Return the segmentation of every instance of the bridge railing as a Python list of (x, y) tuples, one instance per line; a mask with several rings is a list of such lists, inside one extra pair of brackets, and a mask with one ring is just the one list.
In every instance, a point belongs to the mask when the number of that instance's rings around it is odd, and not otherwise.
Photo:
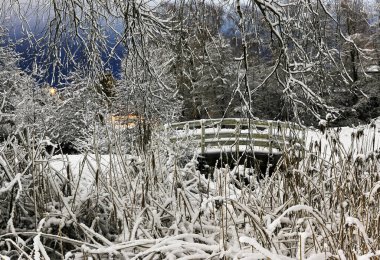
[(271, 154), (280, 153), (291, 147), (295, 148), (299, 151), (304, 151), (305, 139), (305, 128), (295, 123), (287, 122), (259, 120), (255, 120), (246, 118), (225, 118), (221, 119), (206, 119), (168, 124), (167, 129), (173, 130), (170, 134), (171, 141), (180, 141), (189, 140), (200, 148), (200, 153), (205, 154), (213, 150), (212, 148), (227, 148), (231, 152), (239, 152), (246, 151), (250, 149), (254, 152), (262, 152)]

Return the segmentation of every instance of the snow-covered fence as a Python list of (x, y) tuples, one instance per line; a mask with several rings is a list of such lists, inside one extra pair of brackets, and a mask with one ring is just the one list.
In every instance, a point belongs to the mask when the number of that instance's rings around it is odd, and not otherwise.
[(294, 148), (300, 152), (300, 156), (303, 156), (305, 141), (305, 128), (297, 124), (289, 122), (272, 121), (266, 120), (256, 120), (245, 118), (225, 118), (221, 119), (206, 119), (174, 123), (165, 126), (169, 134), (172, 142), (188, 140), (198, 146), (200, 154), (204, 154), (216, 152), (222, 150), (228, 152), (242, 152), (249, 151), (272, 154), (280, 154), (290, 148)]

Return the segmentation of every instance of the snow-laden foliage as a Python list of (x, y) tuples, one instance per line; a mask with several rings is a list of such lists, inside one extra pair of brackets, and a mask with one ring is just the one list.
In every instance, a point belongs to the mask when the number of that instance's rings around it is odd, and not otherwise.
[(347, 133), (347, 129), (343, 129), (344, 135), (333, 129), (317, 134), (310, 132), (310, 145), (302, 161), (293, 155), (292, 146), (287, 149), (272, 176), (257, 181), (254, 173), (249, 185), (237, 185), (236, 171), (246, 175), (253, 170), (242, 167), (232, 170), (224, 168), (215, 170), (212, 178), (207, 179), (198, 171), (196, 158), (191, 159), (190, 143), (169, 143), (162, 132), (158, 131), (145, 153), (125, 155), (115, 145), (108, 155), (84, 153), (80, 155), (70, 156), (61, 155), (52, 157), (45, 152), (44, 147), (48, 142), (41, 139), (24, 137), (25, 143), (20, 143), (10, 140), (0, 148), (0, 195), (2, 202), (0, 206), (0, 253), (3, 257), (84, 259), (88, 257), (136, 259), (217, 259), (221, 258), (232, 259), (319, 259), (334, 258), (353, 259), (379, 256), (379, 232), (380, 192), (379, 177), (380, 155), (378, 141), (378, 125), (374, 124)]
[[(171, 122), (179, 117), (179, 113), (178, 109), (181, 105), (178, 97), (178, 90), (176, 90), (175, 77), (171, 70), (173, 65), (173, 57), (174, 53), (161, 47), (159, 44), (150, 44), (147, 41), (145, 44), (151, 47), (144, 51), (145, 58), (142, 58), (141, 55), (142, 49), (135, 51), (130, 51), (126, 60), (122, 63), (123, 77), (119, 82), (118, 88), (119, 93), (118, 100), (119, 110), (132, 112), (144, 118), (145, 121), (150, 124), (157, 124), (161, 122)], [(145, 59), (149, 59), (148, 63)]]
[(17, 67), (17, 55), (8, 48), (0, 47), (0, 91), (1, 95), (0, 100), (0, 140), (5, 138), (11, 133), (13, 129), (23, 124), (25, 125), (32, 124), (35, 118), (34, 113), (33, 98), (35, 84), (31, 77), (30, 77)]
[[(90, 150), (96, 146), (98, 150), (104, 152), (108, 150), (110, 143), (107, 136), (107, 130), (111, 130), (112, 126), (110, 118), (113, 100), (104, 93), (101, 77), (90, 79), (74, 75), (70, 78), (73, 85), (70, 89), (57, 89), (45, 86), (38, 86), (34, 79), (19, 69), (17, 55), (6, 48), (0, 47), (0, 65), (1, 69), (0, 76), (1, 85), (0, 122), (0, 140), (4, 141), (10, 138), (19, 138), (19, 134), (26, 130), (30, 135), (48, 138), (52, 143), (66, 147), (70, 146), (72, 150)], [(93, 141), (94, 133), (104, 137)], [(120, 128), (119, 135), (123, 132)], [(126, 135), (124, 140), (129, 139)]]
[[(109, 143), (107, 140), (107, 129), (111, 127), (110, 120), (111, 107), (113, 103), (112, 87), (106, 88), (104, 83), (101, 83), (106, 76), (92, 77), (86, 77), (81, 74), (73, 74), (69, 77), (72, 87), (60, 89), (54, 97), (55, 101), (50, 111), (50, 118), (46, 121), (47, 129), (47, 135), (56, 144), (67, 145), (69, 144), (78, 151), (88, 151), (92, 149), (96, 146), (98, 151), (107, 151)], [(103, 137), (97, 139), (96, 142), (93, 138), (95, 134)]]
[[(276, 94), (283, 96), (282, 105), (287, 117), (300, 121), (311, 115), (319, 119), (329, 112), (337, 116), (337, 110), (327, 100), (328, 96), (335, 91), (347, 88), (354, 82), (367, 77), (366, 67), (377, 63), (379, 49), (376, 28), (371, 28), (369, 14), (365, 11), (363, 1), (290, 0), (211, 1), (201, 2), (192, 0), (180, 2), (162, 1), (129, 1), (121, 0), (107, 1), (99, 0), (87, 1), (15, 0), (5, 2), (0, 8), (1, 26), (10, 29), (10, 35), (20, 39), (14, 46), (27, 49), (29, 66), (37, 78), (47, 80), (51, 85), (67, 81), (67, 73), (84, 71), (85, 76), (103, 74), (105, 68), (127, 64), (122, 71), (115, 69), (113, 77), (128, 78), (132, 89), (136, 84), (148, 94), (144, 104), (149, 108), (151, 100), (164, 99), (164, 105), (171, 102), (182, 104), (181, 113), (184, 119), (205, 118), (224, 113), (234, 116), (236, 111), (251, 117), (257, 116), (256, 97), (276, 87)], [(218, 87), (226, 93), (214, 99), (207, 96)], [(266, 69), (257, 71), (262, 63)], [(207, 94), (203, 98), (199, 93)], [(160, 107), (156, 104), (153, 109)]]

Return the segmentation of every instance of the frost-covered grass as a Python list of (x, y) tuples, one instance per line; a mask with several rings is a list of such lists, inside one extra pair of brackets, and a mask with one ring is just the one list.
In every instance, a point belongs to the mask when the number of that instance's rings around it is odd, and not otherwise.
[(19, 140), (11, 139), (2, 145), (0, 151), (0, 256), (4, 258), (39, 259), (58, 258), (75, 259), (102, 258), (133, 259), (220, 259), (377, 259), (380, 255), (380, 172), (379, 127), (373, 124), (362, 129), (327, 130), (324, 134), (310, 133), (308, 151), (302, 161), (296, 160), (291, 147), (285, 152), (273, 175), (259, 181), (252, 177), (249, 186), (236, 185), (235, 173), (246, 174), (253, 171), (242, 167), (234, 169), (215, 169), (213, 180), (205, 178), (197, 169), (196, 159), (186, 159), (186, 144), (170, 144), (158, 135), (154, 137), (147, 152), (130, 155), (123, 154), (119, 143), (115, 142), (110, 154), (102, 155), (98, 153), (69, 156), (51, 156), (45, 152), (44, 143), (19, 134)]

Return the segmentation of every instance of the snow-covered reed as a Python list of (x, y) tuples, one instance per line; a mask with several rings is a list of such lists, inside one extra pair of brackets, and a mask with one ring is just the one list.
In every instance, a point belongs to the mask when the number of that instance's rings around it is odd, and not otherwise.
[(198, 171), (196, 158), (191, 158), (185, 144), (172, 144), (158, 135), (153, 138), (146, 151), (127, 155), (122, 153), (121, 143), (115, 140), (110, 154), (104, 155), (97, 152), (71, 156), (66, 155), (52, 156), (45, 149), (46, 143), (26, 132), (18, 133), (18, 138), (11, 138), (0, 147), (0, 256), (5, 259), (16, 257), (23, 259), (88, 259), (92, 258), (143, 259), (375, 259), (380, 256), (380, 153), (377, 145), (378, 129), (374, 123), (366, 128), (352, 132), (349, 146), (342, 143), (336, 130), (329, 129), (310, 145), (304, 159), (300, 161), (288, 147), (272, 175), (260, 180), (252, 178), (249, 185), (237, 185), (236, 171), (243, 175), (252, 170), (241, 167), (231, 170), (226, 168), (214, 170), (213, 179), (208, 179)]

